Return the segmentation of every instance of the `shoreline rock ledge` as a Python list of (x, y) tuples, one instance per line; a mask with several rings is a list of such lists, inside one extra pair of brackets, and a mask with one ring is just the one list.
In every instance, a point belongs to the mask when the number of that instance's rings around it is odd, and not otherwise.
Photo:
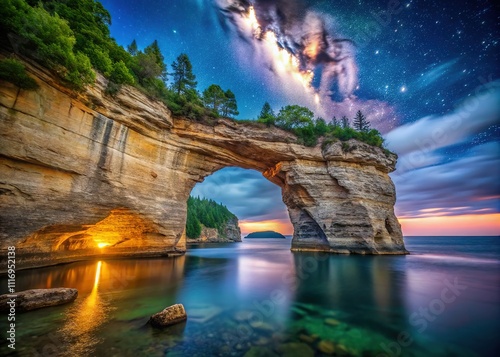
[(183, 321), (187, 320), (187, 315), (183, 305), (181, 304), (174, 304), (174, 305), (167, 307), (163, 310), (151, 316), (149, 322), (153, 327), (165, 327), (179, 323)]
[[(8, 294), (0, 295), (0, 311), (7, 311), (11, 308), (9, 301), (15, 301), (15, 308), (17, 312), (24, 312), (47, 307), (55, 306), (72, 302), (78, 297), (78, 290), (73, 288), (52, 288), (50, 289), (33, 289), (17, 292), (13, 294)], [(16, 295), (15, 299), (11, 297)]]

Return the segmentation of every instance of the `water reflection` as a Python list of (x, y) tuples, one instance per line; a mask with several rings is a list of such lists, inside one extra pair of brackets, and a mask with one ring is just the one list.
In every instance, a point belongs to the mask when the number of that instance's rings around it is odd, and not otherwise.
[(109, 306), (109, 302), (102, 298), (98, 293), (99, 284), (101, 276), (101, 269), (106, 270), (106, 264), (100, 261), (96, 263), (95, 272), (94, 284), (90, 294), (82, 300), (75, 303), (71, 308), (67, 314), (66, 322), (59, 332), (66, 344), (71, 345), (71, 350), (74, 355), (90, 355), (93, 348), (100, 340), (97, 334), (93, 333), (96, 329), (108, 319)]

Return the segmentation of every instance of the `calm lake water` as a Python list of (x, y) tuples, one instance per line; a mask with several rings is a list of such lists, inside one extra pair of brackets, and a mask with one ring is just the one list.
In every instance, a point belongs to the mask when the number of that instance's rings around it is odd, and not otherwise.
[[(1, 342), (0, 355), (41, 356), (229, 356), (321, 356), (330, 354), (351, 356), (498, 356), (500, 323), (500, 237), (408, 237), (405, 244), (412, 254), (407, 256), (344, 256), (289, 252), (290, 240), (255, 239), (237, 243), (190, 246), (186, 256), (166, 259), (92, 261), (17, 272), (17, 291), (31, 288), (74, 287), (80, 291), (75, 303), (17, 315), (17, 350), (13, 352), (6, 347), (5, 338)], [(146, 324), (149, 316), (174, 303), (183, 303), (189, 316), (187, 322), (162, 330), (153, 329)], [(6, 280), (4, 276), (0, 280), (2, 294), (6, 289)]]

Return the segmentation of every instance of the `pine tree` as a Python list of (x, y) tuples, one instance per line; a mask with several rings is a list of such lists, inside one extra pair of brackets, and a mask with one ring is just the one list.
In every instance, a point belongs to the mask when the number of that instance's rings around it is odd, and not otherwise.
[(224, 92), (220, 86), (215, 84), (211, 84), (203, 93), (203, 99), (205, 106), (213, 110), (218, 117), (221, 113), (220, 110), (222, 109), (224, 101), (226, 96)]
[(266, 124), (268, 127), (275, 124), (276, 118), (276, 116), (269, 103), (265, 102), (259, 115), (256, 121)]
[(370, 124), (366, 118), (362, 113), (360, 110), (358, 110), (355, 117), (353, 121), (353, 125), (355, 129), (361, 132), (365, 132), (369, 131), (370, 127)]
[(192, 65), (187, 55), (183, 53), (178, 56), (176, 60), (172, 64), (173, 74), (172, 72), (173, 80), (172, 88), (178, 95), (185, 94), (191, 90), (196, 90), (196, 84), (197, 86), (196, 78), (192, 71)]
[(333, 116), (331, 123), (331, 126), (334, 127), (340, 127), (340, 125), (339, 120), (335, 117), (337, 116)]
[(127, 46), (127, 51), (131, 54), (129, 55), (136, 56), (138, 53), (138, 49), (137, 44), (135, 39), (134, 39), (131, 44)]
[(349, 120), (346, 116), (344, 116), (341, 118), (342, 128), (344, 128), (345, 129), (350, 127)]
[(159, 47), (158, 42), (157, 40), (153, 40), (155, 41), (150, 45), (145, 48), (144, 51), (145, 54), (153, 56), (155, 58), (155, 62), (159, 67), (161, 69), (161, 73), (160, 78), (161, 76), (162, 80), (166, 81), (167, 77), (167, 68), (165, 63), (164, 62), (164, 57)]

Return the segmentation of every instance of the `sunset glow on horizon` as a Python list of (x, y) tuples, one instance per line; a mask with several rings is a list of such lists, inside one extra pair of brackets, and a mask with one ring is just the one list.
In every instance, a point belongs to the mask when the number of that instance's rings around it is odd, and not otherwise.
[(274, 231), (280, 233), (284, 235), (293, 235), (293, 227), (290, 221), (279, 220), (275, 220), (253, 221), (245, 220), (241, 220), (239, 223), (241, 230), (242, 235), (246, 235), (253, 232), (264, 231)]
[(420, 218), (409, 218), (399, 219), (402, 226), (403, 236), (491, 236), (500, 235), (500, 212), (494, 214), (472, 215), (473, 214), (452, 216), (440, 216)]
[[(472, 215), (473, 214), (452, 216), (439, 216), (419, 218), (399, 218), (401, 224), (404, 236), (495, 236), (500, 235), (500, 212), (494, 214)], [(271, 220), (257, 221), (241, 220), (239, 224), (243, 236), (253, 232), (270, 230), (278, 232), (284, 235), (293, 235), (293, 227), (290, 221), (286, 220)]]

